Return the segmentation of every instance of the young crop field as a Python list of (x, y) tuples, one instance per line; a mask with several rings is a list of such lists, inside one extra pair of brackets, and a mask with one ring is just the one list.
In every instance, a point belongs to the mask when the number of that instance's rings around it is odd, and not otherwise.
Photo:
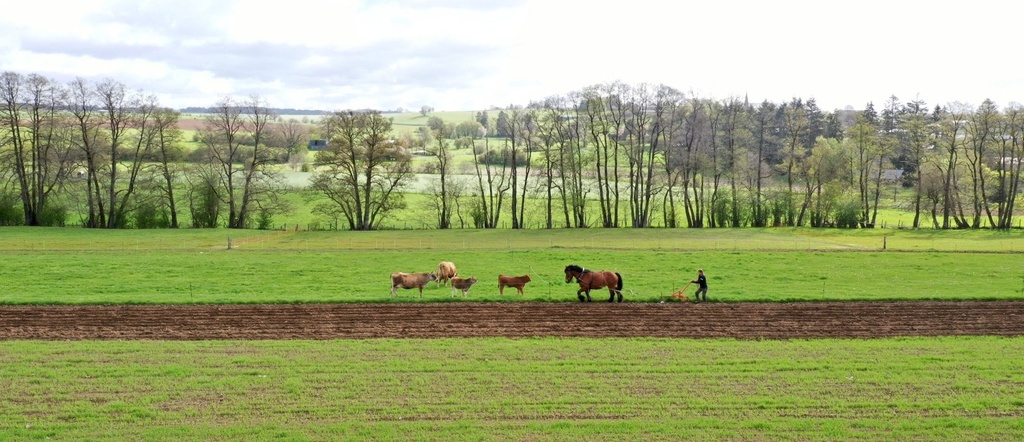
[[(494, 230), (339, 232), (220, 230), (121, 230), (2, 228), (0, 236), (0, 440), (624, 440), (1021, 440), (1024, 436), (1024, 381), (1018, 365), (1024, 350), (1024, 242), (1021, 232), (779, 229), (676, 229)], [(566, 283), (563, 268), (572, 263), (621, 273), (625, 303), (578, 303), (576, 282)], [(465, 299), (434, 283), (390, 297), (390, 272), (433, 271), (441, 260), (455, 261), (461, 275), (480, 278)], [(695, 278), (698, 267), (710, 278), (709, 303), (680, 302), (667, 296)], [(523, 295), (497, 293), (498, 274), (533, 276)], [(607, 301), (607, 290), (593, 291), (594, 301)]]
[(1024, 345), (1022, 338), (959, 337), (858, 340), (831, 339), (755, 341), (639, 338), (579, 339), (543, 338), (420, 339), (247, 341), (165, 341), (5, 342), (0, 353), (0, 378), (3, 389), (0, 411), (0, 440), (470, 440), (1019, 440), (1024, 437), (1024, 376), (1018, 368)]

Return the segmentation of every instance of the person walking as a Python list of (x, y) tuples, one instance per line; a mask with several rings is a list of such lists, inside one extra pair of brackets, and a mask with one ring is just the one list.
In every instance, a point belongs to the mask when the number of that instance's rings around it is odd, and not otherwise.
[(691, 283), (698, 283), (698, 289), (694, 295), (694, 302), (701, 302), (702, 300), (701, 298), (703, 294), (703, 300), (705, 303), (707, 300), (707, 293), (708, 287), (706, 277), (704, 273), (703, 269), (698, 269), (698, 275), (696, 280), (692, 280)]

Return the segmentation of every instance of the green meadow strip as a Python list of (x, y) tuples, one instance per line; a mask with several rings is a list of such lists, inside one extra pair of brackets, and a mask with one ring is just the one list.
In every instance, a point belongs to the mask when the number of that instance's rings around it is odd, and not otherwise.
[(677, 440), (681, 438), (711, 440), (1021, 440), (1024, 436), (1024, 372), (1019, 371), (1019, 355), (1024, 354), (1024, 338), (961, 337), (858, 340), (802, 340), (762, 341), (645, 339), (489, 339), (294, 341), (92, 341), (66, 342), (6, 341), (0, 349), (0, 440), (270, 440), (411, 439), (434, 440)]
[[(450, 288), (429, 284), (420, 299), (417, 290), (400, 290), (394, 299), (390, 294), (390, 274), (397, 271), (424, 272), (435, 270), (439, 260), (455, 261), (461, 276), (478, 278), (467, 299), (473, 301), (575, 301), (576, 284), (565, 284), (564, 267), (569, 264), (621, 272), (627, 302), (658, 302), (694, 279), (698, 268), (706, 270), (710, 283), (709, 300), (726, 302), (757, 301), (944, 300), (1018, 300), (1024, 298), (1024, 269), (1020, 255), (998, 253), (792, 252), (737, 251), (693, 253), (674, 251), (571, 251), (554, 249), (533, 251), (366, 251), (356, 250), (303, 252), (282, 250), (261, 251), (167, 252), (114, 253), (110, 252), (64, 253), (44, 252), (0, 255), (4, 283), (0, 287), (0, 304), (132, 304), (382, 302), (461, 301), (463, 297), (452, 298)], [(531, 279), (522, 296), (498, 296), (497, 275), (531, 275)], [(607, 292), (595, 292), (600, 300)]]

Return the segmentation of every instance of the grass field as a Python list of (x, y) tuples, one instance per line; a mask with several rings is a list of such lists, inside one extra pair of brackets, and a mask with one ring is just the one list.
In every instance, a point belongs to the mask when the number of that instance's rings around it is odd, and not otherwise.
[[(856, 340), (568, 339), (385, 339), (325, 341), (3, 341), (0, 350), (0, 440), (917, 440), (1021, 440), (1024, 436), (1024, 376), (1018, 367), (1024, 338), (946, 337)], [(93, 303), (420, 302), (413, 292), (403, 291), (397, 301), (387, 296), (390, 271), (429, 271), (442, 259), (455, 261), (463, 274), (481, 278), (469, 300), (575, 302), (576, 285), (565, 285), (561, 270), (568, 263), (620, 271), (626, 282), (626, 300), (655, 302), (680, 287), (702, 266), (710, 276), (712, 301), (866, 300), (889, 299), (1024, 299), (1023, 232), (781, 229), (648, 229), (496, 230), (337, 232), (226, 230), (103, 230), (0, 227), (0, 304)], [(524, 298), (499, 297), (493, 280), (498, 273), (534, 275)], [(423, 302), (450, 301), (447, 288), (426, 288)]]
[[(657, 302), (692, 280), (698, 267), (705, 269), (710, 279), (712, 300), (732, 302), (744, 301), (1024, 299), (1023, 232), (961, 231), (909, 231), (786, 229), (684, 229), (489, 230), (346, 232), (197, 230), (116, 231), (73, 229), (39, 229), (15, 227), (3, 229), (0, 238), (0, 270), (6, 283), (0, 287), (0, 304), (27, 304), (342, 302), (450, 301), (449, 289), (430, 285), (419, 299), (413, 291), (401, 291), (398, 298), (389, 297), (390, 272), (431, 272), (442, 259), (455, 262), (463, 276), (475, 276), (481, 281), (471, 292), (470, 300), (573, 301), (576, 287), (564, 284), (564, 267), (569, 264), (621, 272), (627, 301)], [(497, 295), (497, 275), (532, 275), (523, 298)]]
[(651, 339), (489, 339), (191, 342), (5, 342), (0, 352), (0, 379), (3, 389), (0, 411), (0, 440), (21, 440), (679, 440), (1019, 440), (1024, 437), (1024, 378), (1018, 366), (1024, 338), (969, 338), (753, 341)]

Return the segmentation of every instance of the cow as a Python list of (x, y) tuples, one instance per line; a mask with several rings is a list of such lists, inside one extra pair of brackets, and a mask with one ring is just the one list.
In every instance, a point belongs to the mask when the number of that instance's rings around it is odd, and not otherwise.
[(525, 284), (531, 281), (529, 274), (521, 276), (513, 276), (499, 275), (498, 279), (500, 295), (503, 295), (503, 291), (506, 286), (516, 288), (519, 295), (522, 295)]
[(457, 270), (453, 262), (448, 261), (443, 261), (439, 263), (436, 273), (437, 277), (437, 285), (439, 286), (443, 283), (446, 287), (450, 280), (458, 275)]
[(466, 297), (469, 289), (477, 282), (477, 278), (473, 277), (467, 278), (456, 277), (451, 279), (452, 287), (452, 297), (456, 296), (456, 290), (462, 291), (463, 297)]
[(409, 273), (397, 272), (391, 274), (391, 296), (397, 296), (397, 289), (402, 288), (407, 289), (418, 288), (420, 296), (421, 298), (423, 287), (431, 281), (435, 281), (436, 277), (435, 273)]

